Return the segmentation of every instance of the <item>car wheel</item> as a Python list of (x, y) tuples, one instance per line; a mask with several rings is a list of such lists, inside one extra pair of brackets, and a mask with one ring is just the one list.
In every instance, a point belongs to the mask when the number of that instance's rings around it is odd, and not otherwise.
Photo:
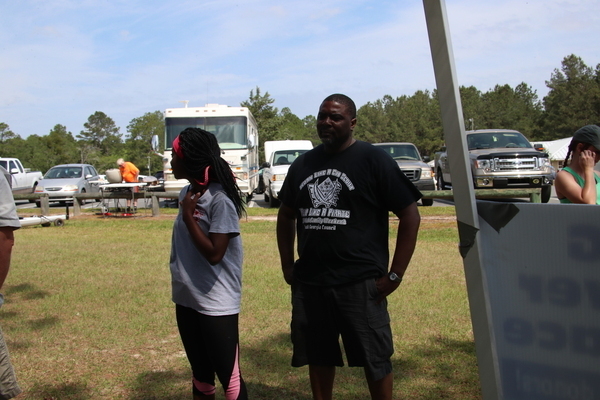
[[(85, 205), (87, 200), (85, 199), (81, 199), (81, 205)], [(87, 193), (86, 192), (86, 190), (85, 189), (81, 189), (80, 193), (83, 194)], [(74, 200), (75, 202), (75, 199)]]
[(41, 202), (39, 201), (35, 201), (35, 203), (36, 207), (41, 208)]
[(424, 206), (431, 206), (433, 205), (433, 201), (435, 200), (431, 199), (421, 199), (423, 207)]
[(264, 196), (264, 200), (265, 202), (269, 202), (269, 197), (266, 190), (265, 189)]
[(541, 195), (541, 202), (544, 203), (548, 203), (551, 197), (551, 186), (549, 185), (547, 186), (542, 186)]

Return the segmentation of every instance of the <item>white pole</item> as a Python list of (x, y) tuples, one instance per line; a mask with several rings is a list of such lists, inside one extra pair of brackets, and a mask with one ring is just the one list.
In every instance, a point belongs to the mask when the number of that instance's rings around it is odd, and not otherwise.
[(489, 313), (489, 301), (485, 283), (485, 275), (481, 267), (480, 250), (478, 234), (479, 224), (466, 140), (464, 123), (458, 83), (456, 77), (454, 61), (444, 0), (423, 0), (439, 99), (444, 133), (452, 179), (452, 185), (460, 239), (459, 250), (463, 260), (477, 356), (483, 400), (496, 400), (501, 398), (500, 380), (494, 339), (491, 327), (491, 317)]

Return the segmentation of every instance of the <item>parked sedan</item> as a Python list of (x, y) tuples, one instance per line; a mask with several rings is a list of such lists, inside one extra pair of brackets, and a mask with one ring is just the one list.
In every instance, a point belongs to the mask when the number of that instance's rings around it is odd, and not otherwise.
[[(86, 164), (64, 164), (51, 167), (39, 182), (35, 190), (35, 194), (48, 194), (50, 201), (59, 201), (62, 203), (73, 201), (73, 195), (77, 193), (99, 193), (99, 185), (100, 177), (96, 170), (92, 165)], [(40, 207), (40, 201), (36, 200), (37, 207)]]

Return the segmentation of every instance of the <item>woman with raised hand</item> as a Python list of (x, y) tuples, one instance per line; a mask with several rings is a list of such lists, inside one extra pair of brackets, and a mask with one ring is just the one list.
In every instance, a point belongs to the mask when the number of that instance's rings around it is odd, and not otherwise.
[(564, 163), (565, 167), (558, 173), (555, 182), (555, 187), (557, 196), (561, 203), (600, 204), (600, 179), (594, 170), (595, 165), (600, 161), (600, 127), (596, 125), (587, 125), (576, 131), (570, 143), (567, 155)]
[(190, 184), (183, 188), (179, 196), (179, 213), (174, 223), (170, 261), (172, 280), (172, 298), (176, 306), (176, 318), (181, 338), (192, 369), (193, 400), (215, 399), (215, 374), (223, 387), (227, 400), (247, 399), (246, 387), (241, 375), (239, 363), (239, 344), (238, 317), (240, 310), (243, 253), (238, 220), (245, 212), (241, 194), (228, 164), (220, 156), (221, 152), (215, 136), (209, 132), (196, 128), (186, 128), (173, 142), (172, 170), (176, 178), (189, 180)]

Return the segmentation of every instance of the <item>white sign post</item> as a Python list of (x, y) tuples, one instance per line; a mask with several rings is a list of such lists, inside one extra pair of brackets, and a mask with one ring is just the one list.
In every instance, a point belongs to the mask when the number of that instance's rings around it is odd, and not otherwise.
[(492, 335), (490, 329), (486, 295), (484, 289), (484, 277), (482, 273), (478, 239), (479, 223), (477, 215), (475, 198), (471, 175), (459, 89), (456, 77), (454, 61), (445, 7), (442, 0), (423, 0), (440, 105), (444, 133), (452, 177), (453, 189), (460, 239), (460, 251), (464, 261), (464, 266), (472, 323), (474, 332), (482, 393), (485, 400), (501, 399), (499, 392), (499, 379)]

